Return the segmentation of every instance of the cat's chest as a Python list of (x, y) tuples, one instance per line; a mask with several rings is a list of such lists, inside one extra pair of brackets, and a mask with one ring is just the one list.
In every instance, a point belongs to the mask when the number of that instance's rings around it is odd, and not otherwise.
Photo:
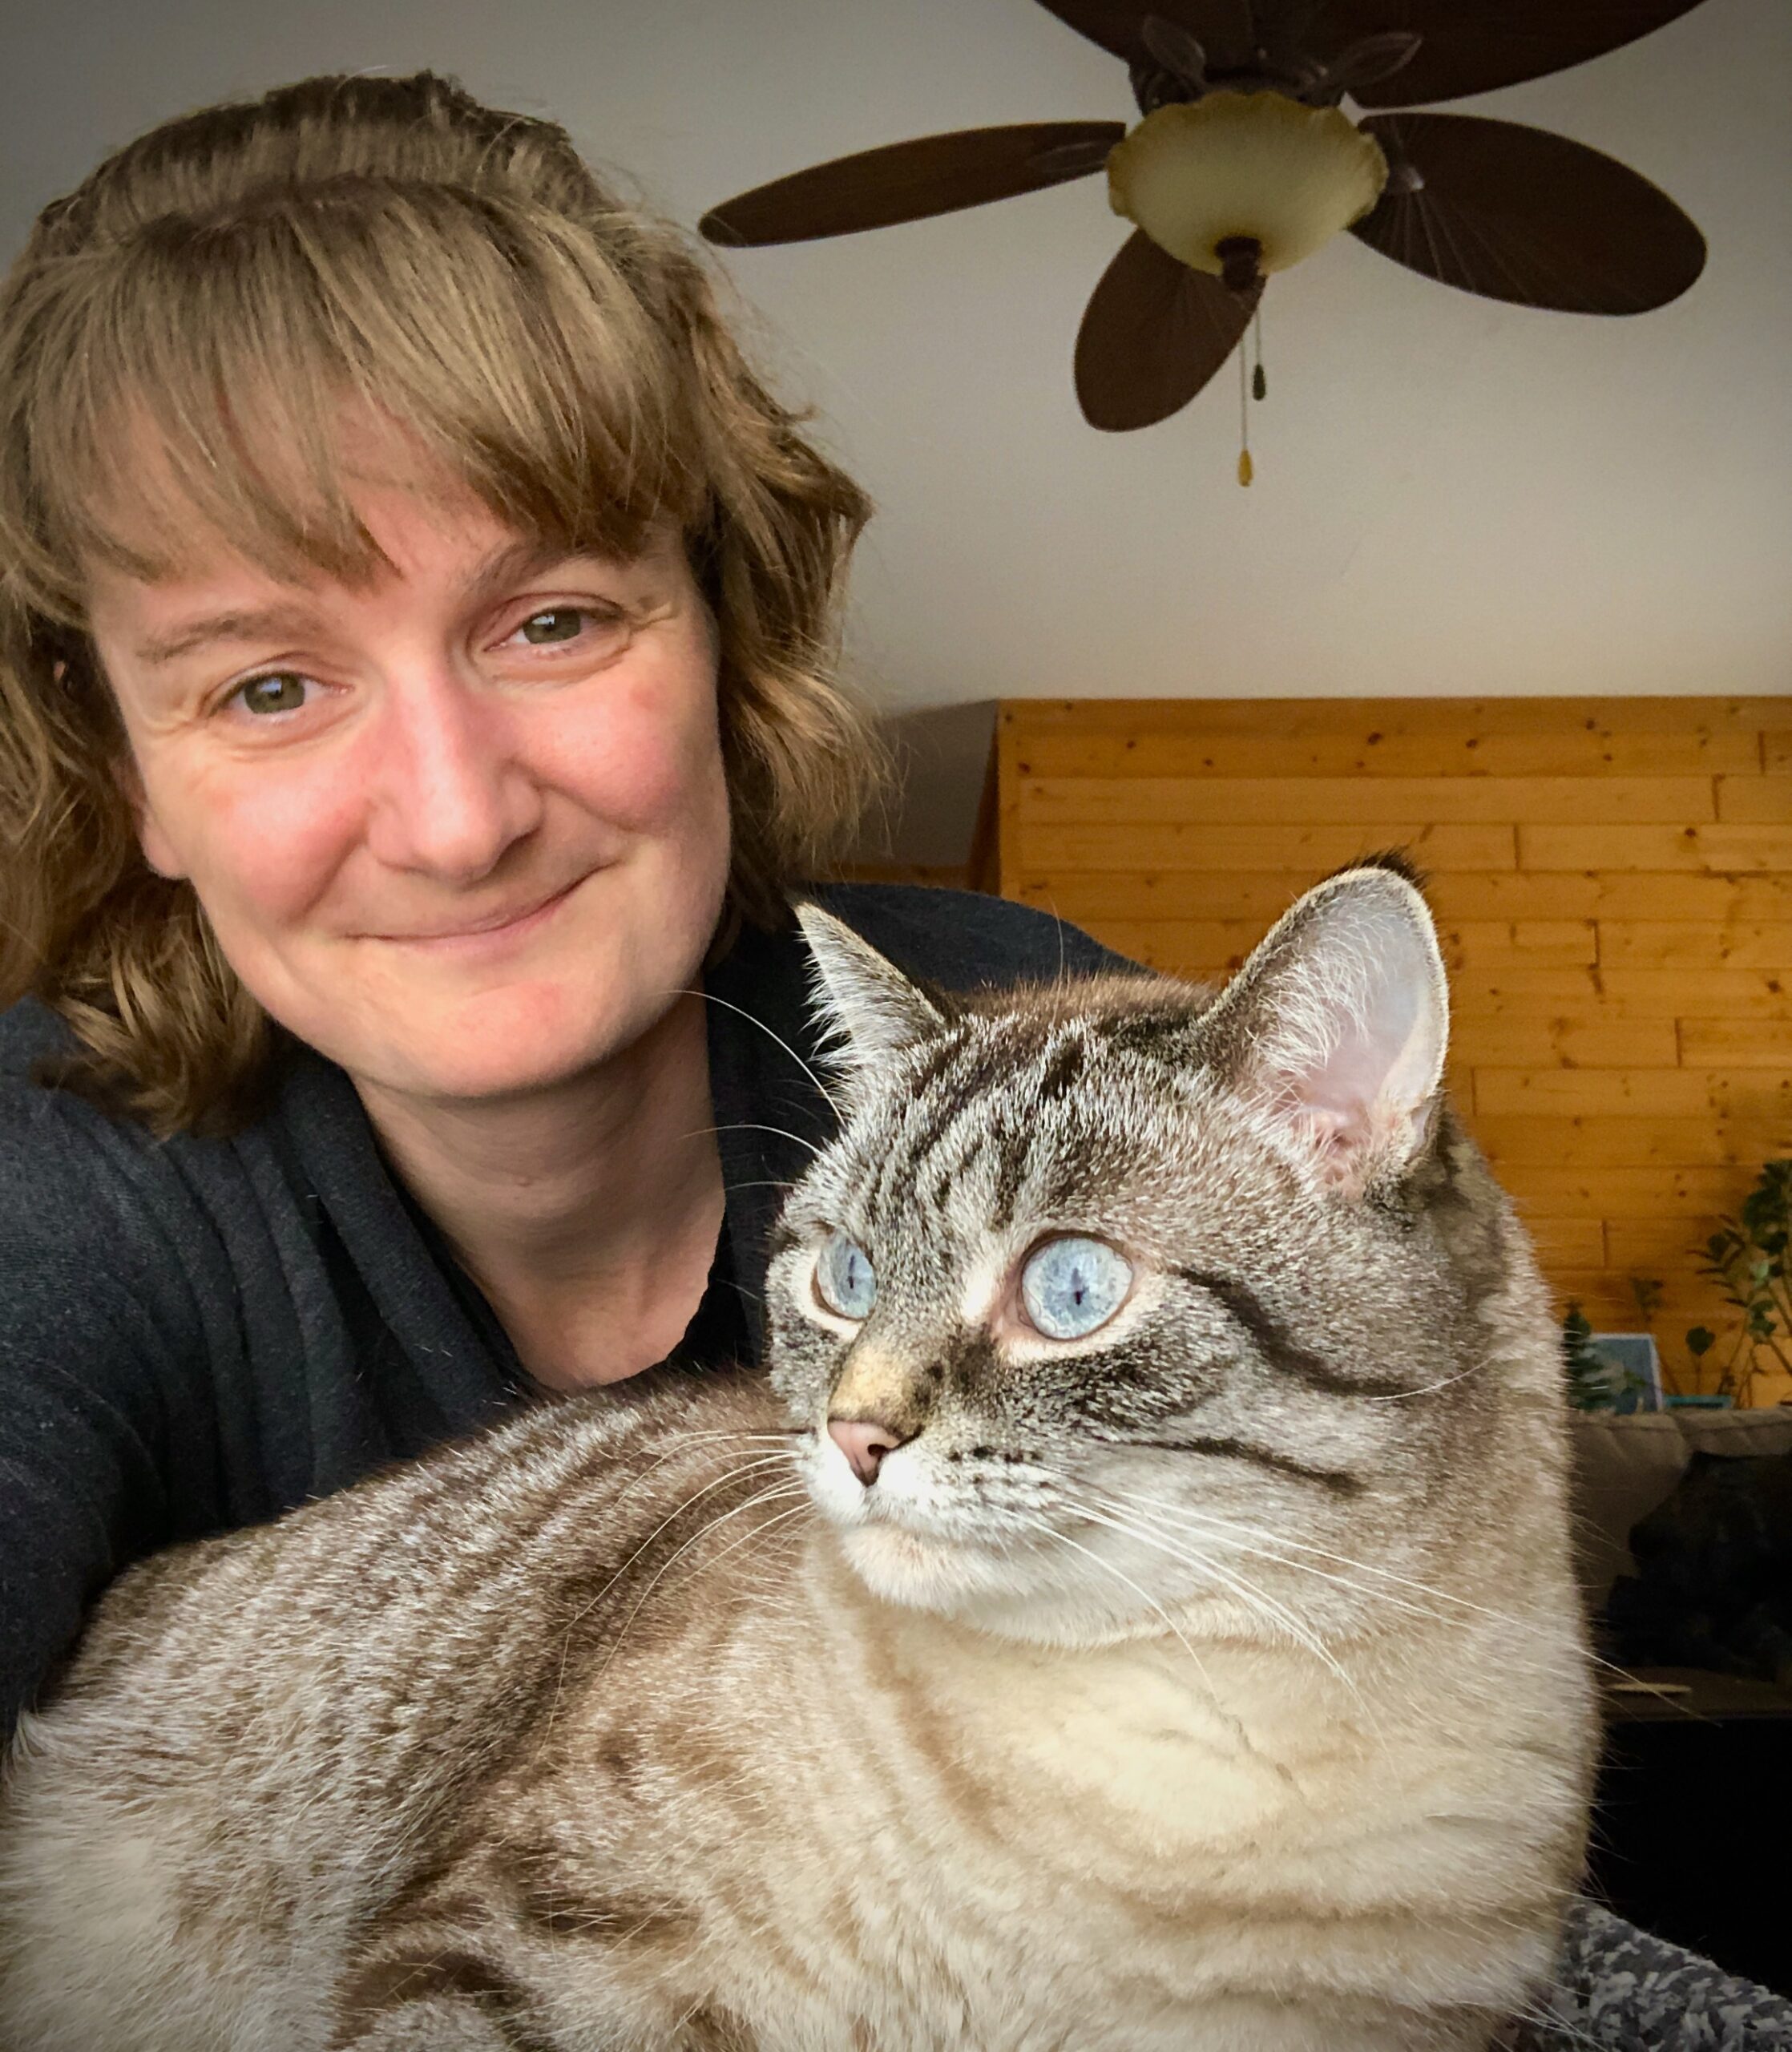
[(1111, 1865), (1134, 1882), (1156, 1873), (1171, 1890), (1217, 1864), (1239, 1880), (1255, 1859), (1272, 1881), (1280, 1858), (1334, 1840), (1340, 1826), (1379, 1798), (1390, 1800), (1414, 1763), (1390, 1751), (1386, 1731), (1369, 1729), (1370, 1710), (1346, 1683), (1252, 1651), (1239, 1658), (1209, 1648), (1201, 1657), (1163, 1643), (1070, 1654), (1025, 1646), (928, 1649), (925, 1695), (910, 1721), (955, 1735), (954, 1753), (967, 1781), (982, 1785), (991, 1810), (1002, 1813), (1006, 1841), (1049, 1866), (1058, 1855), (1083, 1874)]

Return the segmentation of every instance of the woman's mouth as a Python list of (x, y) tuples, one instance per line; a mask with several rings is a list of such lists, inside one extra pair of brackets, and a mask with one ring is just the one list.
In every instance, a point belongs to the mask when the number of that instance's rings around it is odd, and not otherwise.
[(529, 938), (547, 924), (584, 879), (582, 876), (546, 897), (527, 900), (515, 907), (498, 909), (480, 917), (450, 924), (434, 923), (408, 931), (376, 933), (367, 937), (435, 954), (460, 955), (501, 951)]

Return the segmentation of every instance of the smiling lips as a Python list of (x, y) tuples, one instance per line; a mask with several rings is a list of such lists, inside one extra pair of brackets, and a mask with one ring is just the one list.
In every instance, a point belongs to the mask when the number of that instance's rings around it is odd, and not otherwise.
[(579, 879), (519, 909), (502, 911), (479, 921), (430, 931), (374, 934), (365, 936), (391, 943), (441, 949), (467, 944), (507, 941), (534, 930), (571, 895)]

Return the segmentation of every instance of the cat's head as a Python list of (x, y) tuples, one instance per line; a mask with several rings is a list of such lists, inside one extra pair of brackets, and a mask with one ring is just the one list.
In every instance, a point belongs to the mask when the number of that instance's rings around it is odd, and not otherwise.
[(1083, 1644), (1177, 1621), (1179, 1629), (1265, 1638), (1353, 1630), (1485, 1503), (1477, 1464), (1494, 1456), (1499, 1414), (1529, 1389), (1552, 1396), (1553, 1337), (1532, 1265), (1501, 1199), (1443, 1101), (1448, 1000), (1437, 940), (1423, 896), (1397, 868), (1370, 866), (1336, 876), (1298, 901), (1220, 996), (1147, 975), (1065, 983), (960, 1000), (919, 988), (847, 927), (814, 907), (801, 914), (838, 1063), (842, 1129), (789, 1197), (769, 1277), (773, 1383), (805, 1428), (805, 1476), (857, 1572), (880, 1595), (1027, 1637)]

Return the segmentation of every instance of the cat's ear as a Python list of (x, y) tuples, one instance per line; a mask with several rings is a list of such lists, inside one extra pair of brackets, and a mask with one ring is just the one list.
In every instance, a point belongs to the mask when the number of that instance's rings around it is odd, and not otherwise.
[(1431, 914), (1420, 891), (1396, 869), (1372, 866), (1341, 873), (1306, 895), (1277, 923), (1201, 1021), (1209, 1061), (1245, 1098), (1263, 1105), (1300, 1145), (1315, 1153), (1327, 1178), (1354, 1190), (1407, 1166), (1430, 1132), (1448, 1042), (1448, 1000), (1444, 969)]
[(811, 901), (797, 906), (796, 914), (811, 954), (813, 1007), (832, 1057), (851, 1073), (870, 1069), (938, 1031), (947, 1022), (930, 998), (851, 927)]

